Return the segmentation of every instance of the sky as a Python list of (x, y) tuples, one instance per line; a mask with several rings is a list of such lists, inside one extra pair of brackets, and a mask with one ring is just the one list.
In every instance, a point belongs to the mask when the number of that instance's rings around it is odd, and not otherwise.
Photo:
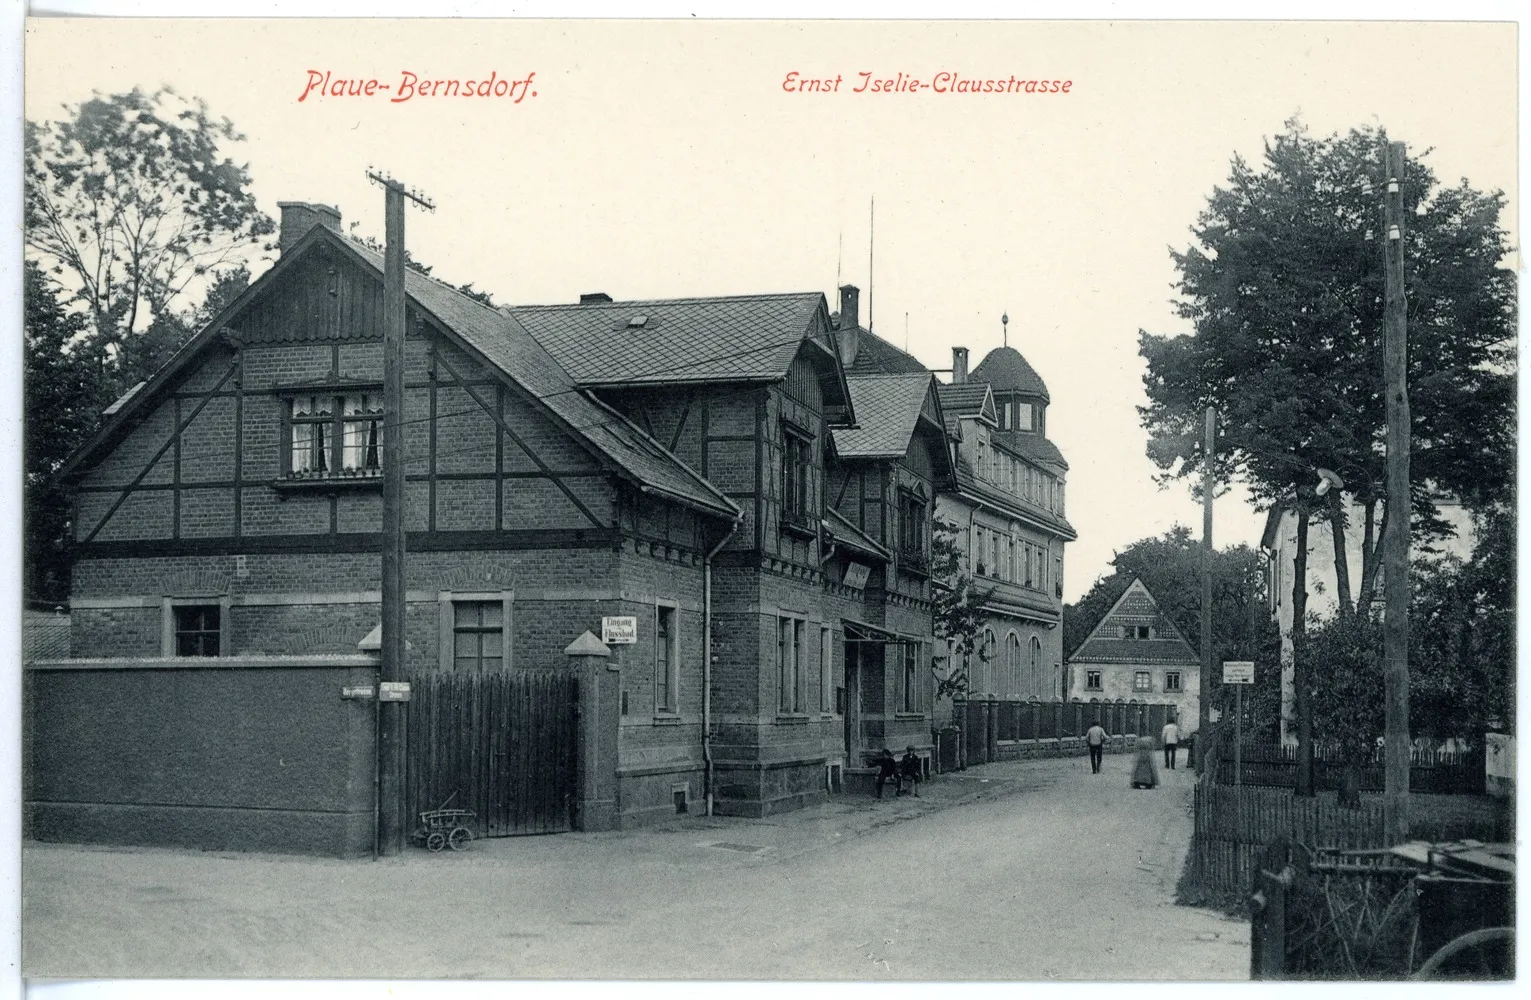
[[(1171, 249), (1187, 247), (1190, 227), (1235, 154), (1258, 160), (1263, 142), (1297, 114), (1315, 134), (1381, 122), (1442, 178), (1510, 194), (1505, 223), (1516, 243), (1516, 37), (1514, 24), (1331, 22), (588, 22), (30, 21), (26, 37), (26, 117), (44, 120), (95, 92), (170, 85), (230, 119), (248, 138), (231, 152), (248, 165), (259, 206), (275, 217), (279, 200), (334, 203), (365, 234), (382, 237), (382, 192), (364, 179), (374, 165), (432, 197), (437, 210), (408, 217), (410, 252), (443, 279), (491, 291), (503, 303), (569, 302), (597, 290), (619, 299), (821, 290), (834, 302), (838, 282), (861, 286), (863, 321), (937, 370), (950, 368), (952, 346), (969, 347), (973, 366), (1001, 342), (1000, 314), (1009, 313), (1009, 338), (1049, 384), (1049, 432), (1069, 460), (1068, 515), (1080, 536), (1067, 550), (1065, 599), (1076, 601), (1124, 546), (1183, 522), (1200, 532), (1201, 508), (1184, 483), (1157, 487), (1136, 408), (1145, 402), (1138, 334), (1188, 332), (1175, 314)], [(525, 80), (524, 98), (301, 97), (311, 71), (399, 86), (402, 77)], [(1067, 94), (853, 93), (864, 70), (878, 77), (1071, 80)], [(1215, 542), (1257, 544), (1263, 518), (1237, 486), (1216, 502)], [(838, 93), (787, 93), (790, 74), (842, 81)]]

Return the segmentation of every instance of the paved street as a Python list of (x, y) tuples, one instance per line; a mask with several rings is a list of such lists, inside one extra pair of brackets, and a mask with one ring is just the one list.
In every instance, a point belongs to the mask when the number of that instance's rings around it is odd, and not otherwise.
[(378, 863), (31, 844), (24, 851), (24, 969), (27, 976), (397, 977), (762, 978), (880, 980), (1243, 979), (1247, 972), (1248, 924), (1170, 903), (1190, 836), (1190, 773), (1176, 770), (1156, 792), (1128, 789), (1129, 756), (1108, 756), (1105, 773), (1093, 777), (1082, 758), (992, 765), (936, 779), (917, 799), (854, 799), (765, 821), (690, 818), (657, 830), (477, 842), (466, 855), (420, 853)]

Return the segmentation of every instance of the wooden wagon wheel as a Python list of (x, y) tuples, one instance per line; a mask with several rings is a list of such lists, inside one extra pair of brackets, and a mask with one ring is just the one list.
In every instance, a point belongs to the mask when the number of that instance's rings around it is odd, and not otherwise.
[(447, 844), (447, 835), (439, 830), (431, 832), (427, 837), (426, 846), (432, 852), (440, 852)]
[(466, 850), (473, 837), (472, 831), (467, 826), (456, 826), (450, 833), (448, 840), (448, 845), (452, 851)]
[(1512, 975), (1513, 959), (1510, 968), (1496, 967), (1496, 949), (1492, 947), (1503, 942), (1513, 949), (1515, 929), (1511, 927), (1493, 927), (1470, 932), (1457, 937), (1432, 954), (1411, 977), (1415, 980), (1427, 980), (1453, 977), (1450, 972), (1443, 972), (1443, 967), (1450, 961), (1453, 965), (1453, 971), (1462, 964), (1459, 959), (1470, 956), (1476, 958), (1476, 971), (1471, 974), (1460, 974), (1462, 978), (1494, 979)]

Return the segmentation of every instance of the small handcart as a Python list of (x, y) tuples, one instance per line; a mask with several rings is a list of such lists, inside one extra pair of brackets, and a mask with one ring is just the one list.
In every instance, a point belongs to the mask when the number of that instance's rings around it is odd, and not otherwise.
[(476, 813), (472, 810), (447, 808), (455, 793), (440, 808), (420, 813), (420, 826), (413, 832), (414, 843), (422, 845), (432, 852), (438, 852), (447, 847), (454, 851), (466, 850), (473, 837), (472, 829), (466, 824), (476, 818)]

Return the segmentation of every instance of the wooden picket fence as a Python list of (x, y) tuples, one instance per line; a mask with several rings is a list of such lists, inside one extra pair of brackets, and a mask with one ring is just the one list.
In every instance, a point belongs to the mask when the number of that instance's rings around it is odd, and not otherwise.
[[(1417, 792), (1443, 794), (1483, 794), (1485, 790), (1484, 754), (1481, 747), (1470, 751), (1453, 751), (1425, 748), (1411, 750), (1410, 788)], [(1289, 788), (1295, 786), (1297, 763), (1296, 746), (1246, 741), (1241, 747), (1242, 760), (1239, 775), (1242, 784)], [(1319, 791), (1341, 788), (1349, 760), (1334, 747), (1314, 746), (1314, 787)], [(1382, 792), (1384, 784), (1384, 765), (1380, 749), (1358, 767), (1362, 792)], [(1226, 786), (1235, 784), (1235, 766), (1230, 745), (1223, 748), (1217, 775), (1218, 782)]]
[[(1288, 788), (1228, 785), (1200, 780), (1193, 790), (1194, 828), (1189, 864), (1190, 886), (1200, 894), (1217, 899), (1248, 895), (1255, 860), (1269, 843), (1281, 839), (1313, 849), (1373, 849), (1387, 847), (1381, 798), (1367, 796), (1357, 808), (1340, 805), (1334, 793), (1323, 793), (1311, 798), (1294, 796)], [(1411, 795), (1411, 838), (1439, 841), (1470, 838), (1493, 842), (1509, 838), (1513, 817), (1501, 802), (1483, 796), (1423, 794)]]

